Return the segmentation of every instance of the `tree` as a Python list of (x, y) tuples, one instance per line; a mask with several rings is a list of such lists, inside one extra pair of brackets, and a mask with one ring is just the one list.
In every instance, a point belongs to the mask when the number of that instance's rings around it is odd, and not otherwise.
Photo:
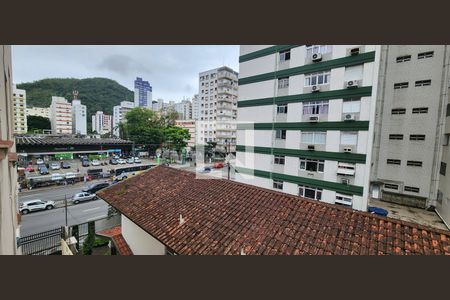
[(170, 126), (172, 127), (167, 127), (164, 132), (165, 133), (164, 138), (165, 136), (165, 143), (168, 147), (169, 148), (176, 150), (179, 155), (181, 153), (180, 152), (183, 148), (187, 146), (187, 142), (191, 137), (191, 136), (188, 129), (183, 128), (175, 126)]
[(49, 118), (47, 118), (40, 116), (27, 116), (27, 119), (28, 131), (32, 133), (36, 130), (40, 130), (41, 131), (45, 129), (51, 129), (51, 124)]
[(171, 106), (167, 108), (166, 108), (164, 112), (162, 114), (162, 119), (165, 125), (165, 126), (169, 127), (170, 126), (175, 126), (175, 122), (179, 117), (179, 115), (175, 108)]

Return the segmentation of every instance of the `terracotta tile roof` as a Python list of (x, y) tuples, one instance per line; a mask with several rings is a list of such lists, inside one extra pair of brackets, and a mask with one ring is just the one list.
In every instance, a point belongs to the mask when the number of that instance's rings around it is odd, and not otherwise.
[[(102, 198), (151, 235), (179, 254), (202, 254), (206, 255), (239, 254), (243, 250), (247, 254), (326, 254), (359, 255), (414, 254), (450, 254), (450, 232), (358, 211), (338, 206), (310, 200), (254, 186), (221, 179), (196, 179), (195, 173), (162, 166), (158, 166), (141, 175), (129, 179), (97, 193)], [(179, 223), (180, 213), (186, 221), (183, 225)]]
[(110, 229), (108, 229), (98, 232), (97, 235), (100, 235), (110, 237), (115, 245), (117, 250), (118, 251), (120, 255), (133, 255), (133, 254), (129, 246), (122, 235), (121, 228), (121, 226), (117, 226)]

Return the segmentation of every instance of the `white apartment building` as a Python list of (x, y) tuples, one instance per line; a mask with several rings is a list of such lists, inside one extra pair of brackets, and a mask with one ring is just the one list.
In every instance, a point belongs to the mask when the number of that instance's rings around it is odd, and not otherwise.
[(241, 45), (240, 50), (240, 65), (236, 167), (236, 180), (242, 182), (301, 196), (329, 203), (345, 205), (363, 211), (367, 209), (369, 189), (371, 153), (373, 138), (378, 71), (380, 62), (380, 46), (360, 45), (303, 45), (259, 46)]
[(112, 129), (112, 117), (113, 116), (104, 114), (102, 111), (97, 111), (95, 115), (92, 116), (92, 131), (94, 131), (101, 135), (103, 134), (110, 133)]
[(29, 116), (38, 116), (51, 119), (50, 118), (50, 108), (46, 107), (47, 108), (37, 107), (33, 107), (29, 108), (26, 108), (26, 115)]
[(192, 104), (190, 100), (183, 100), (180, 102), (175, 104), (175, 106), (174, 106), (176, 111), (179, 115), (179, 119), (182, 120), (191, 120), (192, 118)]
[(127, 101), (123, 101), (119, 103), (121, 104), (113, 107), (113, 121), (112, 128), (113, 134), (114, 136), (119, 137), (120, 132), (119, 131), (119, 124), (125, 121), (125, 117), (126, 113), (134, 108), (134, 103), (132, 102)]
[(26, 91), (22, 89), (18, 89), (15, 85), (13, 88), (13, 94), (14, 116), (14, 133), (19, 134), (23, 134), (27, 133), (28, 129), (27, 125), (26, 102)]
[(87, 112), (86, 105), (82, 105), (80, 100), (76, 99), (72, 100), (72, 125), (73, 133), (76, 134), (86, 135), (87, 133)]
[(216, 151), (225, 152), (226, 145), (230, 144), (231, 148), (231, 152), (235, 152), (236, 138), (236, 116), (237, 112), (238, 78), (238, 73), (228, 67), (224, 66), (219, 68), (199, 73), (199, 107), (200, 111), (198, 116), (199, 126), (197, 134), (197, 139), (199, 144), (205, 144), (208, 142), (217, 142)]
[(183, 128), (188, 129), (190, 136), (189, 142), (188, 140), (187, 142), (187, 146), (189, 147), (189, 151), (192, 147), (195, 147), (196, 139), (196, 121), (194, 120), (176, 120), (175, 123), (176, 126)]
[(52, 96), (52, 102), (50, 108), (50, 113), (51, 129), (53, 134), (72, 134), (72, 107), (70, 103), (63, 97)]
[(192, 119), (197, 120), (199, 120), (200, 110), (200, 103), (199, 99), (198, 94), (195, 94), (192, 99)]

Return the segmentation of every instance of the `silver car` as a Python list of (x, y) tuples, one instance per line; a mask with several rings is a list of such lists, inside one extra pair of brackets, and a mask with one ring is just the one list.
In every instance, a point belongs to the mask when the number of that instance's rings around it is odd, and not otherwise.
[(79, 202), (94, 200), (95, 200), (99, 198), (94, 194), (86, 192), (82, 192), (75, 194), (72, 200), (73, 203), (76, 204), (81, 203)]

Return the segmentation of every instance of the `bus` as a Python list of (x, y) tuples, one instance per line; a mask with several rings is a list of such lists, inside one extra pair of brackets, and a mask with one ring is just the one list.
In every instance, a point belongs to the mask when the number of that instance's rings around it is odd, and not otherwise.
[(120, 181), (123, 179), (131, 177), (139, 174), (155, 166), (156, 165), (150, 164), (146, 165), (140, 165), (125, 167), (119, 167), (115, 168), (110, 171), (112, 176), (113, 176), (113, 181)]

